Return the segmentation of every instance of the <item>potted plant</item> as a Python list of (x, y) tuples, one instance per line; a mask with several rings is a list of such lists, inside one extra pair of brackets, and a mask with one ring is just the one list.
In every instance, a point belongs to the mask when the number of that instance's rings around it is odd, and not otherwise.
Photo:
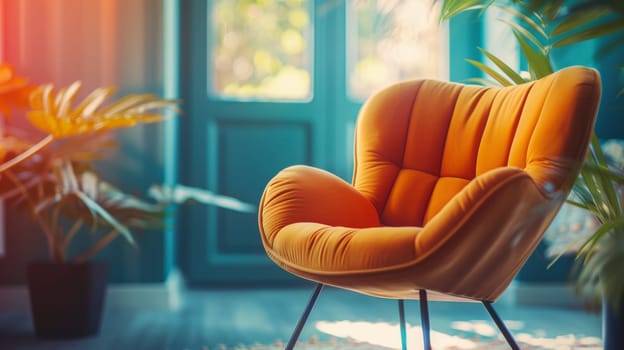
[[(12, 115), (5, 125), (0, 141), (0, 198), (19, 208), (35, 222), (46, 240), (50, 260), (34, 262), (28, 266), (29, 291), (36, 334), (42, 337), (64, 337), (85, 336), (97, 333), (107, 284), (107, 264), (89, 259), (120, 235), (130, 244), (135, 245), (134, 232), (162, 226), (171, 204), (193, 201), (245, 211), (255, 209), (230, 197), (216, 195), (208, 191), (182, 186), (152, 186), (150, 200), (129, 194), (100, 178), (95, 164), (115, 147), (114, 130), (164, 120), (164, 109), (176, 109), (177, 101), (160, 99), (150, 94), (131, 94), (112, 102), (108, 102), (115, 90), (111, 88), (98, 88), (76, 103), (80, 91), (80, 83), (76, 82), (58, 91), (52, 85), (30, 86), (25, 78), (15, 76), (10, 66), (0, 64), (0, 110), (6, 116)], [(71, 246), (78, 234), (89, 234), (92, 245), (70, 255)]]
[[(495, 0), (445, 0), (442, 5), (441, 20), (447, 20), (462, 12), (474, 10), (486, 11), (492, 5), (509, 14), (513, 20), (503, 20), (511, 29), (528, 67), (528, 72), (518, 72), (505, 62), (487, 50), (478, 48), (493, 66), (472, 60), (467, 60), (486, 74), (488, 78), (475, 78), (474, 82), (504, 86), (524, 83), (550, 74), (556, 69), (551, 54), (560, 48), (596, 38), (603, 38), (607, 40), (598, 51), (597, 55), (607, 55), (624, 41), (624, 6), (621, 2), (606, 0), (541, 1)], [(576, 252), (576, 291), (590, 300), (597, 297), (601, 300), (603, 315), (603, 342), (606, 350), (624, 349), (624, 337), (621, 331), (624, 327), (624, 276), (622, 272), (624, 268), (624, 193), (622, 189), (624, 182), (622, 163), (618, 163), (604, 151), (603, 144), (593, 132), (589, 154), (566, 202), (585, 211), (598, 222), (590, 232), (571, 244)]]

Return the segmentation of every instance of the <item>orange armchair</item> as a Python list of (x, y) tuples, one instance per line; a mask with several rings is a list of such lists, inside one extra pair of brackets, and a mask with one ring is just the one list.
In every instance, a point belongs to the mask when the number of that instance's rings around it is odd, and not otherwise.
[(329, 285), (373, 296), (398, 299), (404, 349), (405, 333), (403, 299), (420, 299), (425, 350), (430, 348), (427, 300), (479, 301), (483, 303), (512, 348), (518, 349), (516, 342), (491, 305), (502, 294), (534, 249), (569, 192), (586, 154), (600, 100), (601, 86), (598, 71), (583, 67), (570, 67), (533, 82), (505, 88), (481, 87), (429, 80), (408, 81), (391, 86), (372, 96), (361, 109), (355, 134), (355, 166), (352, 185), (321, 169), (301, 165), (289, 167), (276, 175), (267, 185), (260, 204), (259, 225), (263, 244), (269, 257), (287, 272), (319, 283), (287, 346), (292, 349), (323, 285)]

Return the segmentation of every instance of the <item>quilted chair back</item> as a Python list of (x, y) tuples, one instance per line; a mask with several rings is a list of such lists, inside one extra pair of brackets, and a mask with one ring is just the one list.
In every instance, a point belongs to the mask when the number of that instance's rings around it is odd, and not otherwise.
[(356, 134), (356, 156), (353, 183), (356, 189), (369, 199), (378, 211), (381, 223), (390, 226), (424, 226), (460, 191), (474, 178), (499, 167), (523, 168), (546, 193), (561, 195), (569, 190), (576, 173), (585, 156), (601, 91), (595, 88), (600, 76), (595, 70), (572, 66), (538, 81), (512, 87), (492, 88), (453, 84), (436, 81), (424, 80), (401, 83), (383, 91), (367, 102), (360, 113)]

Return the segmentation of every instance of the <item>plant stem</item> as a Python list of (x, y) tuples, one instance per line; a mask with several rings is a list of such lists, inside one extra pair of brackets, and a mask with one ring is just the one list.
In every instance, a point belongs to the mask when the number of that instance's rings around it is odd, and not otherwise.
[(26, 189), (22, 182), (10, 171), (6, 171), (5, 175), (6, 175), (9, 180), (14, 183), (17, 188), (22, 194), (28, 203), (31, 208), (31, 213), (34, 217), (42, 230), (45, 237), (46, 237), (48, 244), (48, 251), (51, 259), (57, 261), (56, 251), (55, 246), (55, 240), (53, 230), (47, 225), (45, 220), (40, 213), (35, 210), (35, 202)]
[(73, 261), (78, 262), (83, 262), (85, 261), (104, 248), (115, 238), (120, 234), (117, 230), (113, 229), (105, 235), (94, 245), (89, 249), (74, 258)]
[(83, 220), (79, 218), (72, 226), (68, 232), (64, 239), (63, 245), (63, 251), (67, 251), (72, 240), (78, 232), (80, 228), (81, 228), (83, 224)]
[(28, 149), (17, 156), (4, 163), (0, 164), (0, 173), (2, 173), (25, 160), (26, 160), (34, 155), (53, 141), (54, 139), (53, 135), (49, 135), (37, 143)]

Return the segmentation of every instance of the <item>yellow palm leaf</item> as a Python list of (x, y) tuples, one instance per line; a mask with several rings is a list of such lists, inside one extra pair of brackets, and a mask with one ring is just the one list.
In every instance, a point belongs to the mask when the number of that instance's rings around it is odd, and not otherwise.
[[(93, 116), (97, 110), (105, 101), (108, 98), (114, 94), (115, 90), (114, 88), (98, 88), (91, 93), (84, 101), (84, 102), (80, 107), (84, 108), (77, 108), (80, 112), (81, 117), (85, 118), (89, 118)], [(75, 114), (79, 111), (74, 111)]]
[(53, 86), (50, 84), (42, 86), (42, 95), (41, 100), (43, 108), (42, 108), (46, 113), (54, 115), (56, 114), (56, 110), (54, 102), (54, 99)]
[(57, 134), (56, 129), (56, 121), (53, 116), (48, 114), (43, 111), (38, 110), (36, 111), (30, 111), (27, 113), (27, 117), (30, 123), (38, 129), (47, 133), (53, 135)]
[(69, 111), (74, 98), (76, 94), (80, 88), (81, 84), (78, 80), (72, 84), (68, 88), (63, 90), (63, 94), (59, 93), (58, 104), (58, 115), (67, 115)]
[(43, 86), (32, 95), (31, 102), (31, 110), (27, 116), (32, 125), (56, 138), (61, 138), (114, 129), (131, 127), (139, 123), (149, 123), (162, 121), (165, 117), (159, 112), (169, 108), (175, 109), (176, 101), (159, 99), (153, 94), (132, 94), (106, 104), (108, 99), (113, 95), (115, 89), (111, 87), (95, 89), (75, 107), (71, 107), (81, 85), (79, 81), (72, 84), (56, 93), (51, 85)]
[(43, 91), (42, 87), (38, 87), (36, 90), (31, 93), (29, 102), (30, 104), (30, 108), (33, 110), (43, 110), (43, 100), (42, 95), (43, 97)]
[(102, 131), (112, 129), (131, 127), (137, 124), (137, 122), (133, 120), (123, 119), (104, 119), (106, 120), (97, 121), (92, 124), (93, 131)]
[(28, 86), (28, 80), (23, 77), (19, 77), (15, 76), (12, 67), (6, 64), (0, 64), (0, 113), (6, 116), (10, 116), (11, 108), (15, 106), (20, 107), (28, 105), (26, 96), (32, 91), (32, 87)]
[(139, 105), (142, 103), (156, 99), (155, 95), (149, 94), (141, 94), (139, 95), (132, 95), (126, 96), (119, 100), (102, 109), (101, 113), (105, 115), (112, 115), (117, 114), (134, 106)]

